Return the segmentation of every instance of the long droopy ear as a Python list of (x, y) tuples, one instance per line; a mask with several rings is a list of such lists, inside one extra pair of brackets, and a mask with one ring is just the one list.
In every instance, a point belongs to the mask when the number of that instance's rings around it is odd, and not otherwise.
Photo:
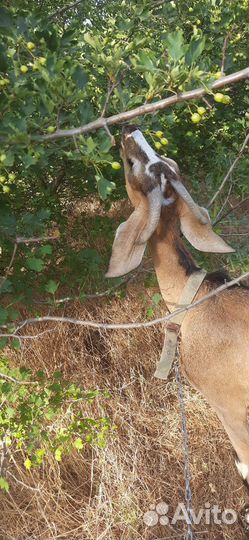
[(146, 247), (146, 243), (141, 243), (140, 239), (143, 232), (147, 226), (147, 215), (146, 200), (140, 202), (139, 206), (136, 208), (126, 222), (122, 223), (117, 230), (112, 249), (112, 253), (109, 265), (108, 271), (105, 276), (108, 277), (116, 277), (124, 275), (137, 267), (141, 261)]
[(206, 223), (201, 222), (196, 216), (196, 213), (192, 209), (183, 199), (179, 198), (177, 203), (178, 215), (179, 215), (181, 231), (186, 238), (196, 249), (204, 252), (225, 253), (233, 252), (236, 251), (232, 248), (221, 238), (213, 231), (208, 212), (204, 207), (198, 207), (201, 214), (207, 218)]

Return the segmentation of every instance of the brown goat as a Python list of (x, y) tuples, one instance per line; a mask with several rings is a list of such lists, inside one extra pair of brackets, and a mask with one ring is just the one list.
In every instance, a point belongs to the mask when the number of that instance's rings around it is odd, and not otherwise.
[[(181, 240), (180, 231), (194, 247), (201, 251), (222, 253), (234, 251), (213, 231), (207, 211), (196, 204), (180, 180), (180, 174), (177, 164), (171, 159), (162, 158), (151, 148), (137, 126), (127, 126), (123, 128), (121, 154), (124, 164), (127, 193), (135, 209), (127, 221), (118, 227), (115, 238), (107, 277), (113, 277), (123, 275), (137, 267), (140, 263), (148, 240), (161, 293), (170, 312), (176, 308), (182, 291), (190, 275), (199, 270)], [(220, 419), (238, 456), (237, 467), (244, 480), (249, 483), (249, 291), (244, 286), (234, 286), (213, 297), (187, 313), (181, 327), (181, 341), (180, 348), (182, 369), (190, 383), (204, 395)], [(199, 299), (230, 278), (225, 273), (215, 272), (207, 274), (194, 299)]]

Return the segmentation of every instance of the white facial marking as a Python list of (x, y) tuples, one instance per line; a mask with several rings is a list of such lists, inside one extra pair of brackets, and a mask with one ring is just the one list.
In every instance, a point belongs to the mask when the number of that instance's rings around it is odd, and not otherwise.
[(163, 173), (161, 175), (161, 188), (162, 192), (164, 192), (166, 188), (167, 183), (167, 179)]
[(137, 129), (127, 136), (127, 138), (129, 137), (133, 137), (138, 146), (145, 152), (150, 161), (149, 165), (150, 164), (160, 161), (155, 152), (146, 140), (140, 130)]
[(132, 169), (135, 176), (138, 176), (141, 170), (141, 163), (137, 158), (133, 158), (133, 165)]
[(245, 480), (247, 477), (249, 470), (248, 466), (245, 463), (241, 462), (236, 462), (236, 465), (239, 472), (243, 479)]
[(163, 198), (162, 205), (165, 206), (170, 206), (175, 201), (175, 197), (173, 195), (167, 198)]

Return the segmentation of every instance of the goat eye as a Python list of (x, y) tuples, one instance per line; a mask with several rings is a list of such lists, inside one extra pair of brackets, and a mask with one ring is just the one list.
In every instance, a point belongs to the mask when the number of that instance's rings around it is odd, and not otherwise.
[(133, 161), (129, 158), (128, 157), (127, 162), (130, 168), (132, 168), (133, 164)]

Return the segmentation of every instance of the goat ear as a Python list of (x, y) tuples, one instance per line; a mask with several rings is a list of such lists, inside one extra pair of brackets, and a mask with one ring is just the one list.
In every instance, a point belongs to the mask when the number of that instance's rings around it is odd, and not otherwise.
[(234, 252), (235, 250), (228, 245), (224, 240), (213, 231), (208, 212), (205, 208), (199, 207), (201, 214), (206, 214), (207, 219), (207, 223), (201, 223), (192, 210), (183, 200), (179, 199), (178, 204), (178, 211), (180, 222), (181, 231), (188, 241), (197, 249), (204, 252), (225, 253)]
[(122, 223), (117, 229), (112, 249), (112, 253), (108, 270), (105, 276), (108, 277), (116, 277), (124, 275), (137, 267), (141, 261), (146, 247), (146, 243), (142, 243), (139, 241), (143, 232), (146, 228), (147, 224), (147, 214), (145, 205), (141, 203), (134, 211), (126, 222)]

